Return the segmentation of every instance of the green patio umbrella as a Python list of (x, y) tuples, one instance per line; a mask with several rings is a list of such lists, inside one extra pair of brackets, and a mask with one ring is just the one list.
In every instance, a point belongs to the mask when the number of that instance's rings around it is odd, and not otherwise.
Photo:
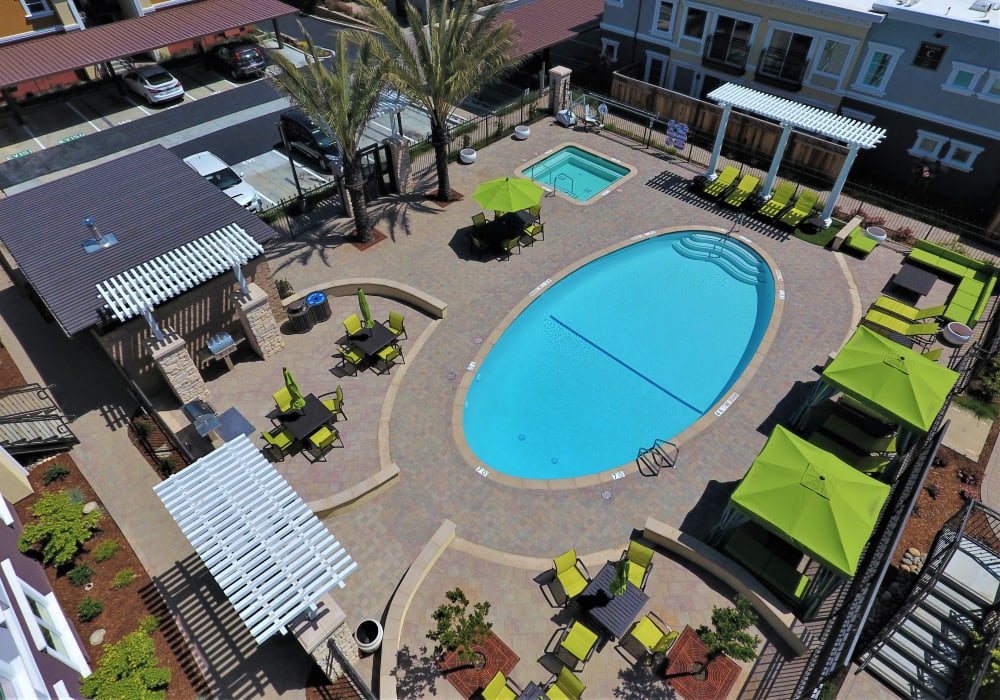
[(374, 322), (363, 288), (358, 288), (357, 293), (360, 309), (362, 315), (365, 328), (373, 328)]
[(512, 178), (506, 177), (480, 183), (472, 195), (473, 199), (485, 209), (506, 212), (513, 212), (525, 209), (538, 204), (544, 194), (544, 190), (533, 181), (522, 178)]
[(628, 581), (628, 572), (629, 562), (627, 557), (624, 557), (616, 562), (614, 576), (608, 590), (612, 596), (616, 596), (624, 594), (626, 590)]
[(297, 410), (305, 407), (305, 400), (291, 373), (287, 368), (283, 368), (283, 372), (285, 384), (291, 396), (291, 408)]
[(833, 455), (778, 425), (730, 499), (730, 504), (750, 519), (792, 544), (840, 576), (850, 579), (856, 571), (863, 548), (870, 537), (890, 489), (888, 485), (860, 472)]

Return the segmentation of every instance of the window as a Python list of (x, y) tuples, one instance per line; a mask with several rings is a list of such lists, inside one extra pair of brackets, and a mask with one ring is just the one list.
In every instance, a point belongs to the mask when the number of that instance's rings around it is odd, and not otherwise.
[(983, 74), (986, 73), (986, 68), (958, 62), (952, 62), (952, 71), (945, 83), (942, 85), (942, 89), (960, 94), (971, 95), (976, 92), (976, 85)]
[(971, 172), (973, 163), (979, 154), (983, 152), (984, 148), (959, 141), (951, 140), (946, 149), (944, 155), (941, 159), (942, 165), (966, 172)]
[(754, 27), (750, 22), (730, 17), (723, 16), (718, 18), (704, 57), (709, 61), (733, 68), (740, 72), (745, 68)]
[(608, 64), (612, 64), (618, 61), (620, 42), (613, 40), (602, 38), (601, 55), (602, 59)]
[(924, 68), (935, 70), (938, 66), (944, 54), (946, 47), (941, 45), (934, 44), (927, 42), (922, 42), (913, 61), (913, 65)]
[(683, 30), (683, 36), (695, 39), (700, 41), (703, 37), (707, 20), (707, 11), (696, 8), (688, 8), (686, 14)]
[(819, 57), (816, 62), (815, 71), (819, 73), (834, 76), (838, 76), (842, 75), (844, 69), (851, 51), (851, 46), (845, 43), (831, 39), (824, 40)]
[(873, 43), (869, 45), (867, 56), (862, 63), (862, 67), (855, 88), (868, 92), (881, 95), (885, 95), (885, 88), (888, 83), (897, 60), (904, 50), (899, 48)]
[(812, 42), (812, 36), (798, 34), (781, 29), (774, 29), (767, 46), (761, 53), (760, 62), (757, 68), (758, 77), (769, 78), (793, 85), (800, 85), (806, 68), (806, 61)]
[(915, 144), (907, 151), (911, 156), (940, 161), (941, 165), (968, 173), (972, 171), (972, 166), (979, 154), (983, 152), (984, 148), (960, 141), (951, 139), (946, 136), (918, 129)]
[(979, 98), (995, 102), (1000, 102), (1000, 71), (995, 70), (991, 70), (985, 82), (982, 90), (978, 95)]
[(943, 147), (948, 141), (947, 137), (922, 130), (917, 130), (917, 138), (914, 144), (907, 152), (912, 156), (917, 157), (921, 157), (935, 160), (939, 158), (940, 153)]
[(20, 0), (22, 6), (25, 12), (27, 18), (33, 18), (51, 15), (52, 11), (49, 7), (47, 0)]
[(670, 34), (672, 29), (672, 17), (674, 9), (674, 5), (673, 1), (661, 0), (655, 17), (655, 24), (653, 31), (664, 34)]

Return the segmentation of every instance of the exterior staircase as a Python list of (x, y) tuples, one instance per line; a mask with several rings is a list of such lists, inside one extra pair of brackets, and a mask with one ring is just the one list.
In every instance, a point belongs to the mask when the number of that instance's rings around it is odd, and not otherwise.
[(18, 454), (66, 449), (79, 441), (69, 428), (69, 419), (61, 411), (49, 394), (48, 387), (32, 384), (0, 391), (0, 443), (10, 454)]

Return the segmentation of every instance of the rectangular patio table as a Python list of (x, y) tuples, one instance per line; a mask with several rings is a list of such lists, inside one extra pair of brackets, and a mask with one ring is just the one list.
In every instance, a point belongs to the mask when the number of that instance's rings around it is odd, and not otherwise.
[(630, 626), (641, 611), (649, 598), (643, 591), (631, 583), (627, 583), (625, 593), (613, 597), (609, 591), (611, 583), (613, 582), (616, 562), (608, 562), (592, 580), (576, 600), (588, 616), (615, 638), (622, 638), (628, 631)]
[(524, 688), (516, 698), (516, 700), (546, 700), (547, 698), (542, 687), (541, 687), (533, 681), (530, 681)]
[(484, 225), (474, 228), (473, 235), (488, 242), (495, 247), (501, 245), (505, 241), (522, 234), (525, 229), (534, 222), (534, 218), (528, 210), (507, 213), (502, 216), (489, 221)]
[(313, 394), (309, 394), (304, 397), (306, 403), (301, 409), (289, 411), (278, 416), (278, 420), (293, 436), (299, 442), (306, 440), (312, 433), (333, 419), (333, 413), (324, 405), (320, 399)]
[(911, 264), (903, 264), (901, 270), (897, 272), (892, 281), (894, 285), (908, 291), (921, 296), (927, 295), (930, 291), (937, 279), (937, 275), (930, 271)]
[(375, 322), (372, 328), (364, 328), (358, 333), (349, 336), (349, 344), (366, 356), (373, 356), (393, 342), (396, 338), (395, 334), (380, 322)]

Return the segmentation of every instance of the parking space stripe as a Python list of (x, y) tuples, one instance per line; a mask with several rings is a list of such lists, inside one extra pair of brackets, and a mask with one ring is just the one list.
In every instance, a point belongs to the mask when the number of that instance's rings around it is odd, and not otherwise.
[(22, 128), (28, 133), (31, 138), (40, 148), (44, 150), (46, 148), (44, 144), (40, 141), (28, 127), (27, 125), (22, 125)]
[(96, 131), (100, 132), (101, 130), (95, 123), (88, 118), (78, 109), (73, 105), (71, 101), (67, 100), (65, 104), (71, 109), (82, 119)]

